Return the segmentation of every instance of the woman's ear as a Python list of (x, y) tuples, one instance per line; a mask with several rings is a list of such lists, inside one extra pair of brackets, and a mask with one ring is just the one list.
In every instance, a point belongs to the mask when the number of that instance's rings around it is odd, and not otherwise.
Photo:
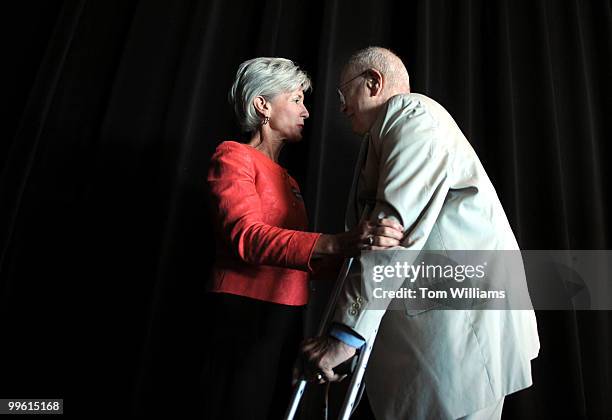
[(253, 100), (253, 104), (258, 113), (263, 116), (268, 116), (270, 107), (269, 102), (262, 96), (256, 96)]

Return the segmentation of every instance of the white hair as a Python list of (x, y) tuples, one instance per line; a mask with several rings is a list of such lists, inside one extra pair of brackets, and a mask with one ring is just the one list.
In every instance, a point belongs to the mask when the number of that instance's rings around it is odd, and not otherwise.
[(292, 61), (284, 58), (270, 57), (259, 57), (240, 63), (235, 79), (228, 95), (229, 102), (233, 107), (239, 123), (245, 132), (251, 133), (257, 130), (263, 119), (257, 112), (252, 101), (259, 95), (269, 101), (279, 94), (290, 92), (300, 89), (307, 91), (311, 88), (312, 83), (308, 75)]
[(381, 72), (386, 80), (388, 91), (394, 93), (401, 91), (409, 90), (409, 76), (406, 68), (401, 59), (391, 51), (385, 48), (371, 46), (358, 51), (351, 56), (344, 68), (344, 72), (351, 70), (353, 73), (358, 74), (372, 68)]

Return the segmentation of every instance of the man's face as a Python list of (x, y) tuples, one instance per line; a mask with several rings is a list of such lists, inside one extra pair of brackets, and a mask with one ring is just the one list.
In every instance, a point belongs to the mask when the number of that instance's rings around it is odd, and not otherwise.
[(355, 72), (350, 69), (343, 71), (338, 89), (339, 91), (341, 103), (340, 110), (349, 118), (353, 132), (361, 135), (367, 132), (375, 121), (378, 109), (379, 98), (372, 94), (372, 79), (367, 70), (361, 73), (354, 74)]

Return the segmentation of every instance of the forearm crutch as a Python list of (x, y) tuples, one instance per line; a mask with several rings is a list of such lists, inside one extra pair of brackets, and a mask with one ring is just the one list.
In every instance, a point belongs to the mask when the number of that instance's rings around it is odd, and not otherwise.
[[(349, 271), (354, 259), (352, 257), (344, 260), (344, 262), (340, 271), (333, 290), (327, 304), (317, 332), (317, 336), (321, 336), (326, 332), (330, 318), (335, 307), (336, 302), (341, 291)], [(295, 387), (292, 395), (288, 409), (285, 416), (285, 420), (293, 420), (299, 406), (307, 384), (307, 380), (302, 375)]]
[[(357, 356), (357, 361), (354, 368), (349, 387), (338, 418), (344, 420), (348, 420), (351, 414), (362, 383), (367, 364), (378, 329), (375, 329), (370, 337), (366, 337), (366, 342), (361, 348)], [(354, 259), (352, 257), (345, 260), (337, 278), (336, 283), (327, 305), (322, 319), (319, 326), (317, 336), (322, 336), (326, 332), (335, 308), (337, 300), (342, 290)], [(305, 390), (307, 383), (306, 379), (302, 376), (299, 380), (294, 389), (285, 417), (286, 420), (293, 420), (294, 418)], [(362, 217), (367, 213), (365, 208)]]

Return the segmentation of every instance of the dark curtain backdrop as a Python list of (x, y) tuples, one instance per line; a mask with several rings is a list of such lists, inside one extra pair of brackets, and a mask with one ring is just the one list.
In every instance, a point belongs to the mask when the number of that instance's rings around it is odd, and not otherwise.
[[(210, 155), (219, 141), (240, 137), (225, 97), (239, 63), (255, 56), (284, 56), (299, 62), (312, 76), (315, 88), (305, 101), (311, 112), (303, 142), (283, 150), (282, 161), (302, 186), (313, 229), (330, 233), (342, 230), (344, 208), (359, 140), (340, 115), (335, 90), (340, 66), (352, 51), (372, 44), (390, 47), (406, 61), (414, 91), (432, 96), (451, 112), (479, 155), (498, 192), (522, 249), (611, 249), (610, 194), (612, 51), (612, 9), (610, 1), (558, 0), (306, 1), (194, 1), (77, 0), (5, 2), (3, 9), (3, 99), (5, 120), (0, 149), (0, 397), (65, 398), (66, 413), (95, 415), (186, 415), (197, 412), (202, 399), (201, 374), (214, 315), (207, 310), (204, 289), (214, 254), (204, 180)], [(612, 419), (611, 312), (564, 312), (537, 312), (543, 350), (533, 364), (534, 386), (507, 398), (503, 419)], [(329, 286), (318, 283), (309, 317), (314, 321)]]

